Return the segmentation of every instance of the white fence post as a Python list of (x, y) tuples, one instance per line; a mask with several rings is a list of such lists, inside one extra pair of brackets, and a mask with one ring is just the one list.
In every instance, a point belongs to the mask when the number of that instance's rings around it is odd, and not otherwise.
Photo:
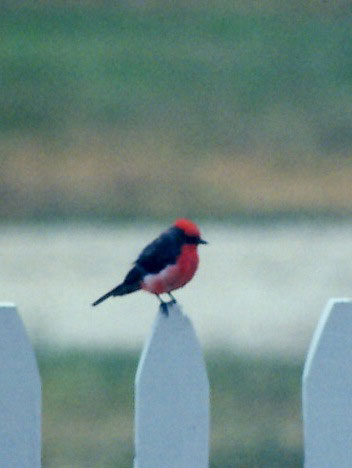
[(41, 386), (36, 362), (32, 348), (22, 323), (13, 304), (0, 304), (0, 468), (38, 468), (41, 464)]
[(329, 301), (316, 330), (308, 354), (303, 375), (303, 408), (305, 452), (305, 468), (352, 468), (352, 301), (345, 299), (334, 299)]
[(169, 306), (169, 315), (167, 316), (159, 312), (154, 324), (152, 333), (143, 351), (137, 370), (135, 389), (135, 468), (207, 468), (209, 461), (209, 385), (203, 356), (191, 322), (181, 311), (177, 304), (173, 304)]

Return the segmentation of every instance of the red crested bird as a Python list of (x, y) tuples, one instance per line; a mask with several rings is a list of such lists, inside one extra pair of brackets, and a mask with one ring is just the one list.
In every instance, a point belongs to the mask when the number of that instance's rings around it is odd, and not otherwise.
[(200, 244), (208, 244), (201, 237), (200, 232), (196, 224), (186, 219), (178, 219), (172, 226), (144, 248), (135, 262), (133, 267), (127, 274), (123, 282), (107, 293), (95, 301), (92, 305), (95, 306), (112, 296), (120, 296), (134, 292), (141, 289), (154, 294), (159, 298), (163, 311), (167, 314), (167, 304), (161, 299), (160, 294), (167, 293), (173, 302), (177, 302), (170, 292), (172, 291), (181, 288), (191, 280), (197, 269), (199, 261), (197, 246)]

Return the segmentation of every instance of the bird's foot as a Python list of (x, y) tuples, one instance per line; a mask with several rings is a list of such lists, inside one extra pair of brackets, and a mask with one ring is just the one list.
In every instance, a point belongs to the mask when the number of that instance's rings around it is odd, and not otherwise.
[(170, 303), (172, 304), (176, 304), (177, 302), (174, 296), (170, 293), (168, 293), (169, 296), (171, 300)]
[(160, 305), (161, 311), (167, 318), (169, 314), (168, 309), (168, 303), (164, 302), (163, 301)]

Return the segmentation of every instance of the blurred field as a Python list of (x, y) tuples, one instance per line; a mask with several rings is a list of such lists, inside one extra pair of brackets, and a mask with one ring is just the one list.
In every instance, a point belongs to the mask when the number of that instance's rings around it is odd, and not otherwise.
[[(235, 157), (224, 154), (205, 154), (201, 157), (175, 157), (170, 146), (160, 147), (158, 142), (132, 141), (124, 149), (112, 138), (108, 142), (96, 141), (89, 136), (82, 144), (57, 151), (52, 155), (29, 144), (25, 152), (14, 150), (9, 158), (1, 162), (1, 195), (0, 212), (2, 219), (12, 220), (35, 219), (79, 219), (96, 217), (107, 220), (119, 220), (133, 217), (142, 218), (159, 218), (183, 216), (193, 216), (219, 219), (251, 216), (275, 218), (284, 214), (292, 217), (351, 214), (351, 191), (352, 165), (349, 161), (341, 162), (328, 161), (288, 168), (264, 160), (259, 164), (258, 159)], [(119, 148), (118, 155), (114, 154), (112, 148)]]
[[(138, 358), (136, 354), (68, 351), (57, 353), (41, 350), (38, 355), (43, 383), (43, 468), (131, 467), (133, 459), (133, 384)], [(301, 365), (278, 360), (257, 360), (229, 354), (213, 354), (206, 357), (211, 387), (212, 423), (211, 446), (211, 468), (297, 468), (302, 466), (300, 390)]]
[(127, 0), (114, 7), (111, 2), (30, 2), (25, 6), (18, 2), (0, 2), (0, 25), (2, 33), (0, 48), (1, 77), (0, 100), (0, 217), (8, 219), (87, 217), (114, 218), (141, 216), (162, 217), (169, 212), (211, 217), (263, 214), (270, 217), (283, 212), (350, 214), (352, 159), (352, 49), (351, 7), (349, 2), (292, 2), (286, 1), (246, 2), (171, 2)]

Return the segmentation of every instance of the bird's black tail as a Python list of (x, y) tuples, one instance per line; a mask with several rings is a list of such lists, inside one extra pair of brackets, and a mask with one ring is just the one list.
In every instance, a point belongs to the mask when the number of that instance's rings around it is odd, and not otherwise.
[(112, 296), (120, 296), (131, 293), (140, 289), (140, 284), (138, 283), (130, 284), (122, 283), (107, 293), (102, 296), (93, 303), (92, 306), (95, 306), (99, 304), (108, 298)]

